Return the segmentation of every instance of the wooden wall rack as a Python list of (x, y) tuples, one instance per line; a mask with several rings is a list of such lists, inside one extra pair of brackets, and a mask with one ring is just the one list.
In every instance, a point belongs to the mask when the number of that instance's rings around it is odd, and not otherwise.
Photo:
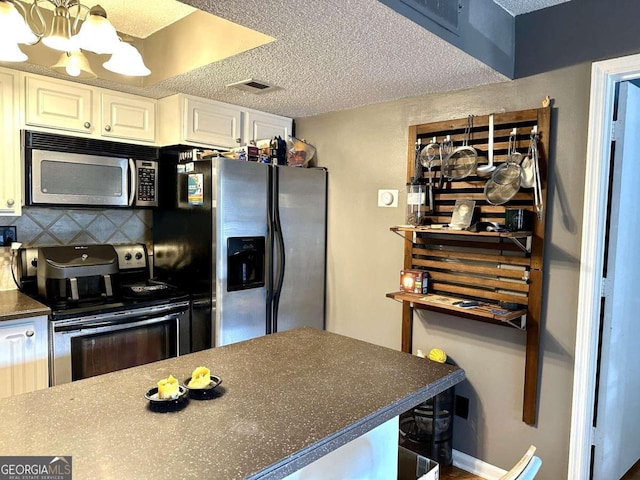
[[(434, 194), (434, 211), (430, 213), (424, 208), (428, 224), (446, 224), (450, 221), (456, 199), (476, 200), (474, 220), (505, 224), (505, 210), (509, 208), (523, 208), (531, 212), (532, 228), (528, 232), (472, 232), (464, 230), (432, 229), (429, 225), (392, 227), (391, 231), (404, 238), (404, 269), (425, 269), (429, 274), (429, 295), (394, 292), (386, 295), (403, 303), (402, 330), (402, 351), (412, 353), (413, 309), (435, 311), (479, 321), (519, 328), (526, 333), (526, 357), (524, 378), (523, 421), (533, 426), (536, 422), (537, 411), (541, 302), (543, 282), (543, 262), (545, 218), (538, 219), (534, 212), (533, 188), (523, 188), (508, 202), (502, 205), (493, 205), (486, 201), (483, 191), (488, 177), (479, 177), (474, 173), (461, 180), (446, 181), (441, 189), (436, 188)], [(524, 157), (527, 153), (532, 127), (537, 126), (542, 199), (545, 213), (550, 129), (550, 107), (494, 114), (494, 164), (498, 166), (507, 160), (509, 134), (516, 128), (516, 148)], [(410, 126), (407, 171), (407, 182), (414, 176), (415, 146), (418, 139), (424, 147), (435, 137), (439, 143), (449, 134), (455, 146), (462, 145), (468, 118)], [(488, 115), (474, 117), (469, 145), (478, 150), (478, 166), (486, 164), (488, 156), (489, 119)], [(431, 173), (434, 181), (440, 178), (441, 162), (435, 161)], [(464, 308), (457, 301), (474, 300), (480, 303), (477, 307)], [(517, 310), (501, 308), (501, 301), (519, 305)], [(421, 180), (427, 183), (429, 174), (425, 168)]]

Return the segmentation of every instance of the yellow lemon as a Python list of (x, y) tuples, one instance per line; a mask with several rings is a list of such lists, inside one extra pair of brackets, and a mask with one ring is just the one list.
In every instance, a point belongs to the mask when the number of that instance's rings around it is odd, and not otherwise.
[(428, 354), (428, 358), (433, 361), (441, 363), (445, 363), (447, 359), (447, 357), (446, 353), (442, 350), (438, 348), (432, 348)]

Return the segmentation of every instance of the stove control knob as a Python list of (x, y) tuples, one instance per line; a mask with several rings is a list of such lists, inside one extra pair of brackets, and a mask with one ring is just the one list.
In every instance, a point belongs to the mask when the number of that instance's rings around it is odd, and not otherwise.
[(143, 256), (141, 252), (137, 252), (135, 255), (135, 258), (136, 260), (140, 260), (142, 257)]
[(126, 254), (125, 252), (124, 258), (126, 261), (130, 261), (132, 258), (132, 257), (131, 253), (127, 252)]

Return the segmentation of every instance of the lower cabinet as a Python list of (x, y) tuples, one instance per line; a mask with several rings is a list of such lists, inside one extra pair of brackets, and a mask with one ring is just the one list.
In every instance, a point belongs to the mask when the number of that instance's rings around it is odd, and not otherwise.
[(0, 398), (7, 397), (48, 387), (48, 336), (47, 328), (48, 324), (47, 315), (0, 322)]

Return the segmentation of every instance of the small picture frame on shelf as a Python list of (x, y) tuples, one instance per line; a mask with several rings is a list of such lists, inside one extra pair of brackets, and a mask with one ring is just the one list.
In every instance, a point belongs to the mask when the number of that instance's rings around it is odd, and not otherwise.
[(473, 200), (456, 200), (451, 220), (449, 227), (453, 229), (460, 230), (467, 229), (471, 224), (472, 219), (476, 202)]

